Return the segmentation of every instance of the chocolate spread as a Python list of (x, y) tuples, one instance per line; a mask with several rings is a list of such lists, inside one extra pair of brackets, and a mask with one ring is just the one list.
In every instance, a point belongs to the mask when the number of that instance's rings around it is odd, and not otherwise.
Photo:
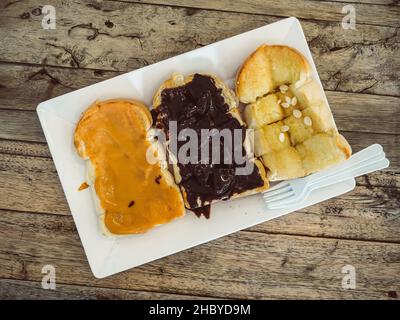
[[(247, 157), (243, 144), (246, 132), (244, 126), (228, 112), (229, 108), (222, 94), (222, 90), (217, 87), (213, 78), (205, 75), (195, 74), (192, 81), (179, 87), (164, 89), (161, 94), (161, 105), (157, 108), (152, 110), (153, 122), (168, 135), (169, 121), (177, 121), (178, 134), (182, 129), (189, 128), (195, 130), (198, 137), (198, 147), (199, 163), (182, 164), (178, 158), (178, 166), (182, 179), (180, 183), (187, 193), (187, 200), (191, 208), (199, 208), (194, 210), (196, 214), (207, 216), (209, 211), (205, 206), (206, 201), (210, 202), (219, 199), (229, 199), (232, 195), (263, 186), (264, 182), (255, 164), (250, 175), (235, 175), (235, 168), (242, 167), (246, 164), (238, 164), (234, 156), (235, 140), (231, 148), (227, 146), (224, 139), (220, 138), (220, 163), (200, 163), (201, 146), (200, 145), (201, 129), (214, 129), (221, 130), (226, 128), (232, 133), (233, 128), (242, 130), (242, 142), (240, 146), (243, 157)], [(223, 160), (231, 152), (232, 163), (225, 164)], [(177, 140), (177, 150), (187, 142)], [(211, 137), (208, 142), (210, 154), (209, 159), (211, 159)]]

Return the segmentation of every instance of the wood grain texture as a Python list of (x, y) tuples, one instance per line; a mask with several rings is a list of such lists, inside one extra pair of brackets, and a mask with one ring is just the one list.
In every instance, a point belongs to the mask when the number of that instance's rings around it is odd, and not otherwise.
[[(47, 66), (40, 66), (0, 63), (0, 109), (27, 110), (35, 110), (38, 103), (111, 78), (120, 74), (120, 72), (96, 70), (63, 68)], [(400, 110), (400, 98), (396, 97), (354, 93), (340, 92), (327, 89), (326, 94), (338, 122), (346, 123), (345, 130), (354, 130), (395, 133), (400, 133), (399, 119), (398, 114)], [(352, 120), (354, 116), (361, 117), (371, 117), (369, 118), (361, 118), (356, 124)], [(381, 121), (386, 122), (383, 128)], [(353, 127), (359, 123), (359, 127)], [(368, 128), (364, 124), (368, 122)], [(351, 126), (348, 124), (351, 119)], [(379, 117), (375, 116), (379, 113)]]
[[(359, 179), (359, 184), (353, 192), (338, 197), (295, 213), (252, 228), (254, 231), (273, 233), (282, 233), (300, 235), (333, 237), (353, 239), (366, 239), (383, 241), (400, 242), (400, 221), (399, 217), (400, 197), (400, 174), (391, 172), (378, 172)], [(52, 159), (12, 155), (0, 154), (0, 179), (4, 182), (0, 187), (0, 197), (1, 209), (15, 210), (33, 212), (44, 212), (59, 215), (70, 215), (68, 208)]]
[(254, 231), (272, 233), (284, 233), (317, 237), (328, 237), (359, 240), (364, 239), (376, 241), (399, 242), (400, 230), (399, 208), (400, 204), (400, 194), (398, 189), (389, 187), (363, 186), (361, 184), (366, 182), (367, 184), (371, 181), (365, 182), (365, 177), (358, 179), (358, 185), (354, 191), (316, 205), (307, 208), (275, 220), (252, 227), (250, 230)]
[(66, 68), (31, 65), (0, 63), (0, 108), (20, 110), (35, 110), (38, 104), (41, 102), (73, 91), (111, 78), (120, 74), (122, 72), (97, 70)]
[[(350, 143), (354, 152), (356, 152), (372, 144), (377, 143), (382, 145), (390, 162), (391, 162), (390, 167), (385, 171), (398, 172), (400, 169), (400, 136), (396, 135), (382, 134), (345, 131), (342, 132)], [(46, 143), (42, 143), (23, 141), (19, 141), (3, 139), (0, 139), (0, 153), (3, 153), (13, 155), (19, 155), (41, 157), (51, 158), (50, 152)]]
[[(99, 286), (106, 288), (130, 289), (215, 297), (238, 298), (345, 298), (360, 299), (367, 298), (388, 299), (388, 291), (400, 291), (400, 279), (397, 275), (400, 267), (400, 244), (393, 244), (363, 241), (354, 241), (256, 233), (242, 231), (128, 271), (103, 279), (96, 279), (92, 277), (71, 216), (36, 215), (3, 211), (0, 215), (0, 236), (1, 242), (0, 257), (2, 264), (0, 271), (1, 278), (35, 281), (41, 281), (42, 276), (41, 271), (43, 264), (54, 264), (58, 282), (76, 285)], [(356, 269), (357, 281), (355, 290), (343, 290), (341, 286), (343, 274), (341, 272), (343, 265), (352, 264)]]
[[(343, 18), (349, 11), (342, 12), (342, 8), (348, 3), (341, 3), (334, 1), (293, 0), (279, 1), (269, 1), (259, 0), (247, 1), (243, 0), (235, 1), (190, 0), (127, 0), (128, 2), (139, 3), (147, 3), (179, 6), (203, 9), (208, 9), (249, 13), (258, 15), (263, 14), (282, 17), (293, 16), (306, 19), (341, 22)], [(355, 0), (352, 4), (356, 12), (356, 18), (357, 24), (366, 24), (390, 26), (399, 26), (399, 20), (400, 10), (398, 6), (384, 5), (377, 5), (373, 2), (365, 3), (357, 3)]]
[[(395, 135), (392, 137), (387, 137), (388, 140), (393, 142), (392, 145), (398, 142), (399, 126), (400, 117), (398, 117), (400, 106), (398, 103), (399, 98), (390, 98), (376, 99), (363, 95), (359, 97), (352, 97), (347, 94), (347, 98), (339, 96), (336, 103), (337, 94), (331, 96), (329, 92), (327, 94), (333, 114), (335, 118), (338, 129), (344, 132), (348, 131), (361, 132), (365, 133), (365, 136), (376, 133)], [(36, 112), (32, 111), (0, 109), (0, 139), (21, 140), (35, 142), (45, 142), (45, 138), (38, 118)], [(375, 104), (376, 100), (380, 100), (379, 110)], [(364, 100), (365, 104), (361, 104)]]
[[(400, 62), (399, 3), (395, 0), (298, 0), (267, 1), (151, 0), (98, 1), (94, 0), (47, 0), (57, 9), (57, 30), (42, 30), (40, 8), (35, 0), (18, 1), (5, 0), (0, 5), (0, 170), (0, 298), (67, 299), (141, 299), (232, 298), (307, 298), (391, 299), (400, 294), (400, 120), (398, 116), (400, 105)], [(95, 279), (90, 270), (35, 111), (40, 102), (132, 70), (278, 20), (291, 14), (300, 18), (338, 126), (356, 152), (373, 143), (381, 143), (391, 163), (389, 169), (358, 178), (356, 190), (344, 195), (197, 247), (105, 279)], [(40, 289), (41, 271), (44, 264), (54, 264), (57, 274), (57, 291), (51, 292)], [(350, 3), (356, 8), (357, 30), (343, 30), (340, 25), (343, 15), (340, 8)], [(356, 266), (356, 290), (342, 290), (342, 267), (347, 264)]]
[[(5, 43), (12, 44), (1, 49), (0, 54), (0, 61), (17, 62), (121, 71), (129, 71), (243, 32), (279, 20), (275, 16), (191, 9), (120, 2), (76, 0), (52, 0), (48, 2), (57, 7), (57, 30), (44, 30), (41, 26), (41, 16), (36, 16), (30, 13), (37, 7), (35, 0), (29, 0), (15, 3), (0, 11), (0, 35)], [(400, 89), (397, 83), (400, 65), (400, 58), (398, 54), (400, 43), (399, 28), (367, 25), (358, 25), (356, 30), (343, 30), (338, 21), (334, 22), (302, 20), (302, 25), (316, 62), (319, 73), (326, 89), (342, 91), (361, 92), (396, 96), (400, 96)], [(23, 51), (17, 48), (24, 47)]]
[(36, 112), (30, 111), (0, 110), (0, 139), (19, 140), (23, 140), (35, 142), (45, 142), (45, 138)]
[(25, 299), (36, 300), (96, 300), (113, 299), (136, 300), (157, 300), (164, 299), (173, 300), (196, 299), (200, 299), (203, 297), (195, 296), (181, 295), (165, 293), (151, 292), (131, 290), (110, 288), (90, 287), (82, 285), (56, 284), (56, 290), (46, 290), (42, 289), (41, 282), (6, 279), (0, 279), (0, 299), (25, 300)]
[[(393, 141), (392, 145), (395, 145), (398, 140), (400, 118), (398, 115), (400, 109), (399, 98), (387, 97), (381, 97), (353, 94), (355, 95), (327, 92), (328, 99), (339, 130), (344, 131), (364, 132), (366, 137), (371, 134), (378, 133), (393, 135), (393, 137), (387, 137), (388, 140)], [(36, 112), (20, 110), (4, 109), (0, 109), (0, 139), (21, 140), (35, 142), (45, 142), (45, 138), (42, 131)], [(379, 102), (379, 108), (376, 107)]]

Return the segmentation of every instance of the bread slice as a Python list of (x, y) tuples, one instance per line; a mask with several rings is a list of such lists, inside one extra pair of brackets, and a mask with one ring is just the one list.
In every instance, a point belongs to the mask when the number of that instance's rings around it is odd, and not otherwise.
[(237, 76), (236, 91), (238, 97), (241, 102), (246, 103), (254, 102), (259, 98), (271, 92), (281, 85), (294, 83), (298, 81), (309, 78), (311, 74), (311, 69), (306, 59), (295, 49), (279, 45), (261, 45), (254, 53), (249, 56), (240, 69)]
[(311, 77), (311, 69), (306, 59), (296, 50), (286, 46), (262, 45), (246, 60), (238, 72), (236, 84), (236, 91), (240, 101), (247, 104), (244, 110), (244, 119), (249, 126), (255, 129), (255, 155), (261, 158), (268, 171), (267, 175), (271, 181), (295, 178), (310, 174), (347, 159), (351, 154), (351, 149), (344, 137), (339, 134), (330, 109), (323, 92), (318, 84)]
[(124, 99), (117, 99), (100, 102), (96, 101), (85, 111), (77, 125), (74, 136), (74, 141), (77, 152), (87, 163), (87, 181), (92, 190), (95, 205), (102, 230), (105, 235), (121, 235), (142, 233), (158, 225), (166, 223), (176, 218), (184, 215), (185, 211), (183, 200), (178, 187), (169, 171), (161, 166), (157, 159), (152, 163), (148, 162), (147, 153), (148, 149), (153, 154), (157, 155), (158, 147), (149, 137), (148, 133), (152, 124), (152, 119), (149, 109), (143, 104), (136, 101)]
[[(235, 181), (242, 181), (249, 179), (248, 185), (254, 186), (250, 188), (235, 189), (236, 185), (232, 184), (233, 189), (222, 193), (218, 195), (213, 194), (214, 190), (210, 186), (210, 195), (206, 196), (204, 189), (198, 190), (206, 185), (211, 186), (205, 181), (200, 181), (203, 173), (199, 171), (199, 176), (191, 177), (192, 184), (195, 178), (199, 180), (199, 185), (191, 186), (186, 182), (185, 177), (182, 171), (193, 170), (192, 164), (184, 166), (181, 164), (173, 161), (172, 170), (174, 174), (175, 180), (180, 186), (185, 202), (186, 208), (193, 209), (205, 206), (216, 202), (223, 199), (231, 199), (256, 193), (266, 190), (269, 186), (264, 167), (259, 160), (255, 159), (251, 153), (251, 142), (247, 133), (243, 143), (243, 147), (249, 160), (254, 166), (254, 171), (250, 177), (234, 177)], [(163, 104), (163, 94), (169, 90), (180, 90), (184, 91), (185, 85), (190, 85), (192, 81), (197, 81), (197, 77), (201, 77), (208, 78), (214, 85), (220, 96), (226, 106), (226, 115), (229, 121), (235, 122), (237, 127), (245, 129), (245, 124), (241, 118), (239, 109), (237, 107), (237, 100), (233, 92), (219, 79), (213, 75), (197, 74), (185, 77), (180, 74), (173, 74), (172, 77), (164, 82), (157, 91), (153, 99), (153, 117), (155, 117), (156, 126), (163, 129), (167, 135), (168, 128), (162, 123), (164, 118), (169, 119), (167, 113), (173, 113), (175, 110), (166, 109), (162, 111), (159, 110)], [(198, 117), (196, 121), (200, 122), (204, 121), (205, 129), (213, 127), (210, 121), (203, 120), (208, 116), (209, 108), (206, 113)], [(217, 176), (228, 169), (222, 165), (218, 172), (213, 170), (214, 186), (220, 177)], [(208, 174), (208, 166), (204, 167), (204, 175)], [(200, 166), (195, 170), (202, 170)], [(171, 156), (176, 158), (176, 154)], [(218, 129), (224, 129), (223, 126)], [(254, 183), (251, 183), (252, 178)]]

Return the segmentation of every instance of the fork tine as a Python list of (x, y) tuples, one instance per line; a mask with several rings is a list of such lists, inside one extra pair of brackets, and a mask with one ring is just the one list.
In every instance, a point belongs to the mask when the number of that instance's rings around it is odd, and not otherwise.
[[(269, 209), (277, 209), (282, 207), (283, 206), (287, 207), (286, 206), (287, 203), (288, 205), (288, 206), (295, 203), (295, 201), (290, 200), (291, 198), (295, 199), (296, 194), (293, 192), (289, 192), (291, 193), (287, 193), (284, 197), (280, 197), (279, 199), (274, 199), (269, 201), (265, 201), (265, 202)], [(289, 203), (288, 201), (289, 199)]]
[(263, 194), (264, 199), (266, 200), (276, 196), (282, 193), (284, 193), (291, 190), (291, 186), (289, 185), (288, 185), (272, 191), (267, 191), (267, 192)]
[[(268, 203), (268, 207), (272, 209), (278, 209), (283, 207), (287, 207), (293, 205), (298, 201), (295, 200), (299, 200), (294, 196), (291, 196), (274, 202), (270, 202)], [(291, 199), (292, 198), (294, 199)]]
[(294, 191), (292, 190), (290, 190), (283, 193), (281, 193), (273, 197), (266, 199), (264, 197), (264, 202), (269, 204), (274, 203), (278, 201), (281, 201), (282, 199), (286, 199), (291, 197), (294, 196)]

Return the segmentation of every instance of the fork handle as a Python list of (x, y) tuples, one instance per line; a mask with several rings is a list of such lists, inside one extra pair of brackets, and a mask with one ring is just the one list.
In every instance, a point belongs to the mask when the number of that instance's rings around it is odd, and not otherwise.
[(308, 184), (312, 184), (319, 183), (319, 181), (335, 176), (353, 167), (363, 163), (363, 162), (376, 157), (381, 154), (383, 159), (385, 157), (382, 146), (378, 144), (374, 144), (358, 152), (353, 155), (347, 160), (335, 166), (317, 173), (305, 178)]
[(325, 187), (334, 184), (332, 183), (337, 183), (342, 182), (349, 179), (349, 178), (353, 178), (379, 170), (389, 167), (389, 160), (384, 157), (376, 156), (359, 164), (352, 166), (350, 166), (346, 169), (335, 175), (330, 175), (320, 179), (318, 183), (314, 183), (309, 187), (312, 189)]

